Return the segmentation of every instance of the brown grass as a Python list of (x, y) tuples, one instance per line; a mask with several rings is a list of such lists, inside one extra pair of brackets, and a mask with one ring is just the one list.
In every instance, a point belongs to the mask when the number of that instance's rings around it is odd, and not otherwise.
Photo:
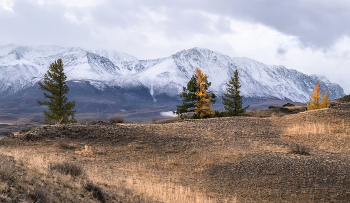
[(348, 134), (349, 130), (349, 122), (344, 119), (337, 119), (339, 120), (334, 120), (329, 122), (321, 121), (312, 122), (304, 123), (297, 123), (290, 126), (286, 131), (286, 133), (291, 134), (295, 134), (299, 135), (306, 134), (314, 134), (312, 135), (319, 134)]
[(120, 115), (116, 115), (111, 118), (110, 119), (110, 123), (114, 123), (112, 124), (119, 123), (124, 123), (125, 121), (124, 117)]
[(267, 109), (265, 110), (257, 110), (247, 111), (246, 114), (247, 116), (252, 117), (266, 118), (271, 117), (282, 117), (286, 115), (287, 115), (287, 113), (281, 112), (274, 112), (273, 110)]
[[(201, 191), (177, 184), (170, 181), (160, 181), (157, 177), (153, 175), (153, 169), (145, 173), (144, 169), (154, 166), (172, 170), (178, 166), (178, 159), (169, 157), (165, 162), (158, 157), (153, 157), (153, 162), (147, 164), (141, 162), (134, 164), (129, 164), (129, 167), (112, 169), (108, 166), (111, 164), (103, 165), (93, 165), (89, 163), (92, 159), (81, 157), (85, 160), (91, 160), (83, 166), (86, 177), (75, 179), (76, 174), (71, 174), (72, 164), (68, 164), (67, 159), (70, 157), (63, 154), (54, 154), (47, 151), (43, 153), (29, 148), (25, 149), (13, 149), (7, 148), (1, 150), (1, 155), (12, 156), (19, 163), (35, 173), (31, 175), (44, 181), (58, 181), (59, 185), (54, 186), (74, 190), (83, 191), (87, 183), (97, 183), (100, 187), (102, 191), (106, 191), (110, 196), (125, 197), (127, 201), (132, 202), (137, 199), (143, 199), (151, 202), (155, 201), (162, 202), (169, 202), (189, 203), (193, 202), (204, 203), (213, 203), (219, 201), (213, 196), (209, 196)], [(34, 191), (28, 195), (34, 198), (39, 197), (37, 191)], [(200, 154), (203, 158), (197, 161), (208, 161), (204, 154)], [(50, 171), (58, 171), (53, 179)], [(8, 185), (2, 184), (0, 189), (5, 190)], [(12, 171), (6, 168), (7, 177)], [(226, 202), (235, 202), (235, 199), (227, 199)], [(196, 171), (202, 171), (206, 168), (200, 169)], [(48, 196), (49, 202), (53, 200)], [(91, 194), (92, 198), (97, 195)]]
[(50, 164), (50, 170), (54, 170), (66, 175), (71, 175), (72, 177), (76, 177), (82, 175), (83, 171), (82, 167), (76, 164), (68, 162), (65, 162), (61, 163), (54, 163)]
[(85, 189), (90, 192), (92, 192), (94, 198), (98, 199), (100, 202), (104, 203), (106, 202), (106, 198), (105, 195), (99, 186), (97, 186), (92, 183), (88, 183), (85, 185)]
[(32, 200), (33, 202), (38, 203), (49, 203), (50, 201), (49, 202), (47, 195), (48, 197), (47, 191), (46, 191), (42, 188), (35, 188), (34, 191), (28, 194), (28, 198)]
[(298, 144), (294, 144), (296, 145), (291, 146), (290, 151), (292, 153), (302, 155), (309, 156), (310, 154), (310, 150), (306, 147)]
[[(45, 194), (49, 202), (176, 202), (209, 202), (276, 202), (283, 200), (290, 202), (302, 199), (317, 202), (314, 197), (316, 193), (311, 192), (307, 189), (296, 192), (295, 188), (275, 189), (282, 179), (273, 173), (274, 167), (257, 175), (269, 174), (255, 180), (244, 178), (259, 167), (252, 163), (265, 163), (269, 166), (269, 160), (307, 160), (330, 152), (348, 156), (350, 147), (349, 127), (350, 123), (347, 119), (339, 116), (327, 117), (313, 117), (311, 116), (326, 113), (326, 110), (311, 112), (307, 112), (295, 115), (285, 115), (281, 117), (271, 114), (270, 118), (251, 118), (247, 117), (227, 118), (216, 118), (201, 120), (186, 120), (176, 123), (137, 125), (133, 124), (103, 125), (97, 129), (98, 136), (88, 139), (94, 133), (70, 139), (69, 125), (65, 131), (65, 137), (56, 140), (28, 141), (27, 146), (0, 146), (0, 155), (13, 157), (15, 164), (0, 167), (0, 177), (7, 177), (11, 178), (25, 189), (25, 195), (35, 194), (35, 187), (45, 185)], [(73, 164), (80, 167), (84, 172), (79, 175), (52, 168), (53, 163), (65, 168), (64, 163)], [(235, 163), (243, 163), (249, 166), (246, 173), (235, 176)], [(82, 150), (86, 144), (92, 152), (83, 156), (76, 154), (74, 150)], [(13, 186), (6, 182), (0, 180), (0, 191), (6, 191)], [(0, 201), (5, 202), (14, 195), (0, 192)], [(29, 173), (24, 176), (25, 183), (21, 181), (20, 169), (16, 165)], [(233, 186), (243, 175), (241, 185)], [(310, 156), (303, 156), (305, 151), (310, 152)], [(258, 162), (266, 158), (267, 162)], [(267, 188), (269, 180), (272, 186)], [(216, 183), (214, 179), (223, 180)], [(300, 199), (294, 199), (292, 195), (296, 196)], [(73, 128), (73, 133), (79, 130)], [(286, 200), (284, 194), (289, 194)], [(42, 133), (46, 137), (46, 130)], [(55, 127), (52, 132), (57, 132)], [(133, 133), (138, 135), (133, 137)]]
[(332, 121), (326, 120), (330, 122), (323, 121), (322, 119), (318, 121), (299, 123), (295, 123), (290, 125), (284, 130), (285, 136), (284, 138), (288, 140), (292, 140), (299, 144), (304, 144), (308, 145), (313, 148), (320, 150), (332, 152), (336, 153), (348, 151), (350, 144), (350, 122), (345, 119), (333, 119)]

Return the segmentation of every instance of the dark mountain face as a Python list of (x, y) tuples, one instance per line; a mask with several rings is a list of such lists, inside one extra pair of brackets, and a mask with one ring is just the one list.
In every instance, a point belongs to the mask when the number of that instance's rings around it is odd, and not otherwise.
[[(167, 118), (161, 115), (162, 112), (169, 112), (176, 109), (176, 106), (182, 103), (180, 97), (170, 97), (166, 94), (160, 94), (153, 97), (149, 93), (149, 89), (142, 86), (132, 88), (110, 87), (108, 86), (102, 89), (98, 89), (88, 81), (82, 82), (74, 82), (68, 81), (67, 84), (69, 88), (68, 100), (76, 102), (75, 110), (79, 122), (97, 120), (107, 120), (112, 116), (116, 114), (124, 116), (127, 122), (142, 123), (148, 123), (155, 119), (162, 119)], [(12, 94), (0, 95), (0, 114), (11, 115), (19, 119), (23, 115), (29, 116), (36, 123), (41, 123), (43, 120), (42, 111), (48, 109), (47, 106), (41, 106), (37, 103), (37, 99), (42, 100), (44, 99), (43, 95), (44, 91), (40, 90), (38, 84)], [(262, 97), (243, 97), (244, 106), (251, 105), (249, 109), (263, 109), (269, 106), (279, 106), (287, 102), (279, 100), (272, 100)], [(213, 109), (222, 111), (224, 110), (221, 99), (218, 97), (216, 103), (210, 107)]]
[[(176, 104), (180, 102), (178, 98), (173, 98), (166, 95), (160, 95), (156, 96), (157, 102), (155, 102), (153, 97), (149, 94), (149, 90), (145, 87), (140, 86), (138, 87), (128, 89), (119, 87), (110, 87), (108, 86), (103, 89), (98, 89), (87, 81), (83, 82), (73, 82), (69, 81), (67, 84), (69, 88), (69, 93), (67, 96), (69, 101), (76, 101), (75, 111), (82, 113), (116, 113), (120, 112), (147, 108), (166, 105), (173, 103), (176, 109)], [(46, 107), (37, 104), (37, 99), (41, 100), (45, 99), (43, 95), (44, 91), (40, 90), (38, 84), (9, 95), (2, 95), (0, 98), (0, 107), (4, 112), (13, 113), (35, 113), (43, 111)]]

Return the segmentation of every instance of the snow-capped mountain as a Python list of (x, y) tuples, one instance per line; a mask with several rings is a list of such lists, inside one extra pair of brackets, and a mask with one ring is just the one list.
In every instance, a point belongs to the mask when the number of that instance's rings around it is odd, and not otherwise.
[(242, 95), (247, 98), (274, 99), (288, 100), (298, 102), (306, 102), (317, 81), (320, 81), (321, 90), (329, 89), (329, 96), (331, 100), (344, 96), (344, 91), (338, 84), (332, 83), (324, 76), (307, 75), (292, 69), (288, 69), (282, 66), (269, 65), (247, 58), (232, 58), (221, 53), (201, 48), (195, 48), (181, 51), (169, 57), (149, 60), (139, 60), (135, 57), (122, 52), (101, 50), (89, 50), (76, 47), (42, 46), (35, 47), (9, 45), (0, 47), (0, 94), (9, 95), (33, 86), (42, 79), (52, 62), (60, 58), (63, 60), (65, 71), (67, 75), (67, 80), (76, 83), (88, 82), (96, 88), (102, 91), (109, 87), (115, 87), (126, 89), (145, 88), (155, 101), (161, 95), (166, 95), (170, 97), (177, 97), (194, 73), (197, 66), (203, 73), (207, 74), (212, 85), (210, 90), (221, 96), (226, 90), (226, 82), (233, 76), (233, 72), (237, 69), (240, 77)]
[(232, 58), (226, 55), (206, 49), (196, 48), (188, 50), (184, 50), (164, 59), (159, 59), (155, 65), (146, 68), (142, 70), (136, 75), (139, 81), (153, 91), (155, 95), (166, 92), (171, 95), (178, 95), (194, 73), (195, 68), (199, 67), (205, 74), (209, 75), (209, 79), (212, 83), (211, 90), (219, 94), (226, 93), (226, 84), (233, 75), (233, 73), (237, 68), (240, 78), (242, 95), (249, 98), (263, 98), (288, 100), (302, 102), (308, 101), (310, 94), (318, 80), (323, 91), (327, 88), (330, 90), (330, 99), (338, 98), (345, 95), (343, 90), (338, 84), (332, 83), (326, 78), (313, 75), (310, 76), (297, 71), (280, 66), (268, 65), (262, 63), (248, 58)]

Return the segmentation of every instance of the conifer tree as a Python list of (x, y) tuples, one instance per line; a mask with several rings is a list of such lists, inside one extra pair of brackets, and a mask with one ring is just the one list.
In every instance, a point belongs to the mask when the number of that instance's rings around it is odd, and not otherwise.
[(328, 93), (328, 88), (327, 88), (322, 98), (322, 100), (320, 104), (320, 108), (328, 108), (330, 104)]
[[(307, 104), (307, 110), (321, 109), (320, 108), (321, 95), (320, 90), (319, 81), (318, 81), (314, 89), (311, 94), (311, 98), (310, 96), (309, 99), (310, 103)], [(328, 95), (328, 92), (327, 93)]]
[[(45, 116), (44, 123), (52, 125), (54, 124), (58, 124), (77, 123), (76, 119), (74, 117), (74, 113), (77, 111), (71, 111), (75, 106), (75, 101), (69, 103), (66, 95), (70, 89), (67, 86), (65, 81), (67, 78), (64, 72), (63, 64), (61, 59), (58, 60), (51, 64), (48, 71), (44, 76), (44, 81), (39, 83), (40, 89), (44, 90), (44, 98), (50, 101), (41, 101), (37, 100), (37, 103), (41, 105), (46, 105), (49, 107), (49, 111), (44, 110), (43, 115)], [(71, 119), (68, 118), (71, 117)]]
[(180, 95), (180, 99), (181, 97), (182, 99), (183, 104), (177, 106), (177, 111), (173, 112), (176, 113), (176, 114), (181, 116), (184, 114), (190, 112), (194, 112), (195, 110), (196, 100), (197, 102), (199, 98), (198, 97), (195, 93), (198, 91), (199, 91), (199, 87), (197, 85), (197, 79), (196, 75), (193, 75), (190, 80), (187, 84), (187, 87), (183, 87), (183, 91)]
[(240, 94), (240, 90), (241, 86), (239, 82), (239, 77), (238, 72), (239, 71), (235, 70), (233, 78), (232, 76), (229, 82), (230, 83), (226, 83), (227, 87), (226, 90), (227, 92), (222, 98), (225, 110), (226, 110), (225, 114), (228, 116), (237, 116), (243, 114), (245, 111), (249, 106), (242, 108), (243, 103), (242, 101), (242, 97)]
[(197, 82), (197, 86), (199, 87), (199, 91), (195, 93), (199, 98), (197, 102), (196, 101), (195, 113), (195, 117), (200, 118), (212, 117), (216, 114), (215, 113), (214, 111), (210, 109), (211, 101), (212, 100), (211, 95), (212, 91), (207, 91), (206, 84), (208, 80), (207, 80), (209, 76), (205, 74), (205, 75), (198, 69), (200, 68), (196, 68), (196, 75), (198, 79)]
[[(186, 87), (183, 87), (183, 91), (180, 95), (180, 98), (182, 98), (182, 105), (178, 105), (176, 111), (172, 112), (178, 115), (181, 116), (186, 113), (191, 112), (195, 112), (196, 103), (200, 98), (195, 93), (200, 91), (200, 89), (197, 83), (198, 78), (196, 74), (191, 77), (191, 78)], [(216, 96), (214, 93), (210, 93), (211, 98), (211, 103), (213, 104), (217, 101), (215, 100)], [(211, 82), (205, 81), (205, 87), (206, 91), (211, 85)]]

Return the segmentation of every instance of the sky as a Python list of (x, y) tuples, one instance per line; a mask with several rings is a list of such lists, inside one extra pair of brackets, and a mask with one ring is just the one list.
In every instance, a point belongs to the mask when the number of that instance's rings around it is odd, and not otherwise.
[(34, 46), (41, 45), (55, 45), (80, 47), (90, 49), (104, 49), (121, 51), (135, 56), (140, 59), (150, 59), (166, 57), (182, 50), (197, 47), (205, 48), (225, 54), (232, 57), (247, 57), (270, 65), (281, 65), (309, 74), (324, 75), (333, 82), (340, 84), (344, 89), (346, 94), (350, 94), (350, 59), (350, 0), (344, 0), (0, 0), (0, 45), (13, 44)]

